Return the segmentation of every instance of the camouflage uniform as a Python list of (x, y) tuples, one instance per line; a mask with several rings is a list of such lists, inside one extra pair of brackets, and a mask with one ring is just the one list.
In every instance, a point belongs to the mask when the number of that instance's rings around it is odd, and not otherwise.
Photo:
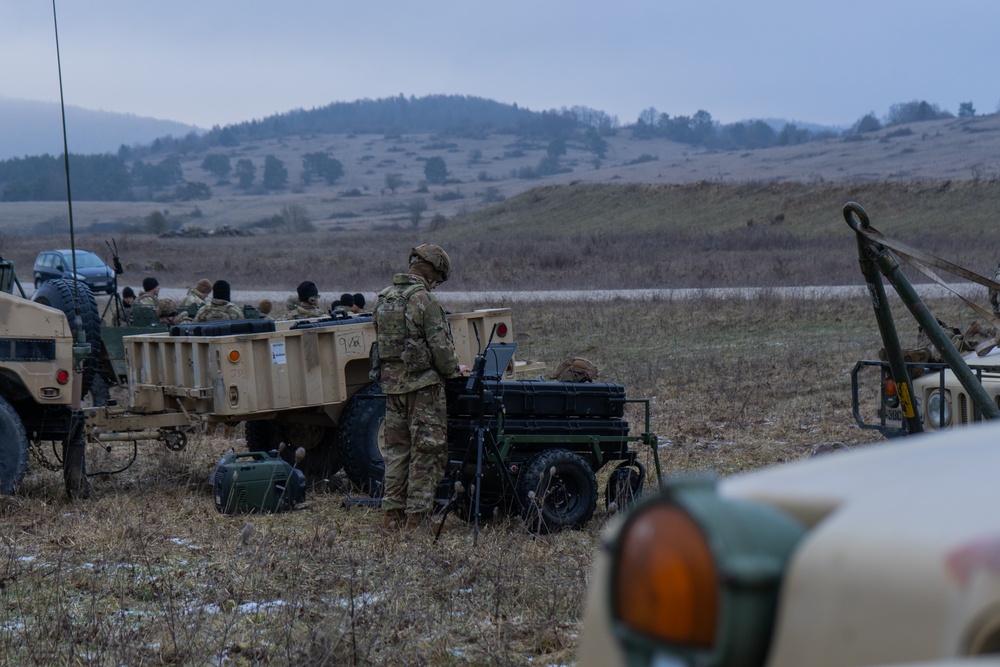
[(432, 511), (436, 487), (442, 476), (447, 462), (447, 417), (443, 379), (461, 375), (454, 344), (443, 308), (428, 290), (428, 284), (419, 276), (401, 273), (394, 277), (393, 284), (378, 295), (373, 317), (376, 328), (383, 389), (388, 396), (385, 423), (385, 495), (381, 506), (388, 512), (406, 509), (407, 515)]
[(243, 312), (239, 307), (228, 301), (221, 299), (212, 298), (210, 302), (199, 309), (193, 321), (200, 322), (222, 320), (232, 320), (243, 319)]
[[(169, 325), (189, 323), (193, 320), (187, 312), (180, 311), (174, 302), (170, 299), (160, 299), (156, 308), (156, 314), (161, 323)], [(163, 322), (165, 318), (169, 322)]]
[(133, 303), (133, 307), (137, 306), (144, 307), (142, 306), (154, 308), (158, 305), (158, 298), (155, 294), (151, 294), (147, 292), (140, 292), (140, 293)]
[(181, 303), (181, 309), (194, 304), (201, 306), (206, 303), (205, 299), (202, 294), (195, 288), (191, 288), (187, 293)]
[(313, 307), (306, 304), (299, 303), (285, 313), (280, 319), (283, 320), (293, 320), (320, 317), (325, 317), (327, 314), (317, 307)]

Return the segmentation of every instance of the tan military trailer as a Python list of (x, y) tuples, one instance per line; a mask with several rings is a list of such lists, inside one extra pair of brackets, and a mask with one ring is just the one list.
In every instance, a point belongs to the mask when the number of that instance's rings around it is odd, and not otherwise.
[(667, 485), (662, 495), (648, 499), (606, 533), (603, 549), (594, 566), (580, 652), (581, 666), (641, 665), (775, 667), (841, 667), (867, 665), (1000, 666), (1000, 524), (997, 519), (1000, 422), (911, 437), (903, 445), (889, 444), (836, 453), (720, 480), (677, 480)]
[[(128, 376), (128, 405), (111, 405), (87, 409), (88, 436), (100, 442), (158, 439), (174, 450), (186, 446), (186, 428), (195, 420), (211, 424), (237, 424), (243, 421), (249, 450), (272, 450), (283, 444), (290, 458), (300, 446), (306, 455), (300, 466), (311, 476), (326, 476), (339, 470), (344, 464), (339, 439), (359, 435), (348, 430), (367, 428), (354, 417), (372, 398), (369, 351), (376, 334), (369, 315), (289, 321), (260, 319), (178, 324), (163, 333), (126, 336), (122, 339)], [(514, 339), (510, 308), (497, 308), (448, 315), (460, 362), (471, 365), (492, 331), (498, 341)], [(515, 368), (513, 363), (504, 373), (513, 379)], [(379, 422), (372, 437), (378, 437)]]

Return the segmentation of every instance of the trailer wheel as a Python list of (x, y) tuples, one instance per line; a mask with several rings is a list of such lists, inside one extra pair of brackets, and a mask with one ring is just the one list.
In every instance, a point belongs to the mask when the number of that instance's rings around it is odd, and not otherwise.
[(340, 422), (340, 451), (343, 455), (345, 472), (352, 483), (373, 497), (382, 497), (385, 467), (380, 448), (380, 444), (384, 441), (384, 427), (386, 404), (380, 382), (372, 382), (356, 392), (343, 411)]
[(25, 474), (28, 455), (28, 441), (24, 427), (18, 414), (7, 400), (0, 396), (0, 493), (7, 495), (13, 494), (22, 480)]
[(564, 528), (580, 528), (595, 514), (598, 492), (595, 474), (585, 460), (573, 452), (563, 449), (550, 449), (539, 453), (522, 468), (517, 481), (517, 492), (522, 504), (524, 521), (532, 532), (545, 533), (558, 531)]
[(83, 365), (82, 396), (90, 391), (100, 359), (101, 342), (99, 309), (92, 292), (85, 283), (63, 279), (57, 279), (42, 283), (31, 298), (35, 302), (61, 310), (65, 313), (71, 326), (75, 317), (74, 296), (78, 287), (81, 304), (80, 313), (86, 342), (91, 345), (91, 351)]
[(615, 469), (608, 478), (606, 489), (606, 509), (610, 510), (613, 502), (616, 512), (623, 512), (629, 509), (635, 502), (641, 493), (640, 485), (641, 481), (639, 473), (626, 465)]
[[(290, 464), (300, 469), (310, 478), (321, 479), (332, 476), (343, 467), (336, 436), (336, 428), (317, 425), (281, 424), (271, 420), (246, 421), (244, 426), (248, 451), (264, 451), (279, 450), (281, 442), (285, 442), (287, 446), (281, 452), (282, 458)], [(306, 456), (300, 464), (296, 465), (295, 458), (295, 450), (301, 446), (306, 450)]]

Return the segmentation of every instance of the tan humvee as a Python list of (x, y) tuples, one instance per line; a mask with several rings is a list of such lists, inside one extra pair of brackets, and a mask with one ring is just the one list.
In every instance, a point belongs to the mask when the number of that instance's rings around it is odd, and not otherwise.
[(30, 442), (48, 441), (67, 442), (73, 428), (72, 405), (80, 399), (81, 389), (80, 354), (85, 356), (90, 346), (77, 346), (78, 357), (74, 359), (74, 340), (67, 317), (61, 310), (11, 294), (13, 275), (8, 263), (0, 262), (0, 280), (4, 285), (0, 292), (0, 493), (9, 494), (14, 492), (25, 475)]
[[(1000, 522), (997, 518), (1000, 423), (908, 437), (905, 442), (840, 452), (725, 479), (713, 490), (666, 486), (664, 498), (647, 500), (605, 534), (606, 549), (595, 562), (580, 653), (581, 665), (733, 665), (779, 667), (836, 667), (861, 665), (1000, 666), (1000, 624)], [(733, 522), (719, 516), (738, 511), (774, 515), (770, 520), (797, 526), (798, 535), (770, 552), (765, 535), (773, 528), (749, 519)], [(695, 595), (699, 585), (686, 561), (703, 548), (708, 595)], [(658, 521), (667, 514), (696, 530), (657, 531)]]

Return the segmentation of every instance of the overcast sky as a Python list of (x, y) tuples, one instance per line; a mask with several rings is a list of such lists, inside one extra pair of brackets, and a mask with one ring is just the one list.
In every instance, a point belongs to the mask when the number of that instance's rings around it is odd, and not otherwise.
[[(834, 3), (781, 0), (736, 1), (602, 0), (397, 0), (340, 1), (336, 0), (57, 0), (57, 10), (66, 104), (178, 121), (206, 128), (334, 102), (399, 95), (457, 94), (479, 96), (540, 111), (580, 105), (602, 110), (629, 124), (648, 106), (673, 115), (690, 115), (702, 108), (722, 123), (768, 117), (846, 126), (870, 111), (882, 118), (893, 103), (922, 99), (955, 113), (960, 102), (971, 101), (979, 114), (996, 112), (1000, 96), (995, 67), (1000, 63), (1000, 1), (844, 0)], [(59, 101), (51, 0), (0, 0), (0, 96), (45, 101)]]

